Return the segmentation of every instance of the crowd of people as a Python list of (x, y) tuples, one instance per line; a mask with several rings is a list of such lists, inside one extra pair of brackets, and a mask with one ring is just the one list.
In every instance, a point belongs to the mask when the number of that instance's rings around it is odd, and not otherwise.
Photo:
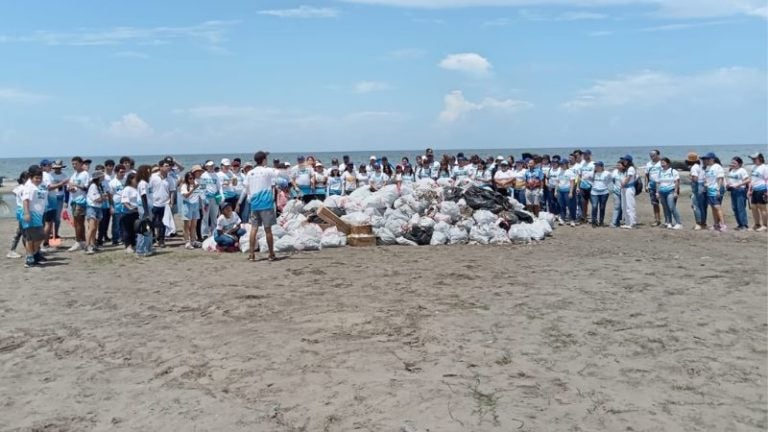
[[(32, 267), (44, 262), (46, 249), (61, 246), (60, 228), (63, 219), (70, 221), (75, 231), (75, 240), (69, 251), (93, 254), (106, 244), (122, 245), (127, 253), (141, 253), (136, 241), (146, 229), (157, 247), (164, 248), (166, 237), (177, 235), (173, 216), (178, 214), (183, 222), (182, 235), (187, 249), (199, 248), (204, 239), (211, 237), (222, 247), (233, 247), (244, 233), (243, 224), (251, 223), (249, 259), (253, 260), (258, 227), (264, 227), (269, 247), (269, 259), (274, 259), (271, 228), (281, 210), (291, 198), (309, 201), (335, 195), (346, 195), (362, 187), (375, 191), (393, 183), (398, 189), (426, 179), (442, 186), (460, 187), (472, 185), (488, 188), (518, 201), (537, 217), (541, 210), (555, 214), (560, 225), (589, 224), (593, 227), (635, 228), (638, 224), (635, 197), (646, 189), (653, 208), (653, 225), (679, 230), (683, 228), (678, 203), (681, 192), (681, 175), (658, 150), (650, 150), (648, 162), (639, 170), (630, 154), (623, 156), (614, 165), (593, 159), (591, 150), (576, 150), (565, 156), (525, 154), (520, 157), (487, 157), (445, 154), (437, 160), (431, 148), (413, 162), (405, 157), (393, 164), (385, 157), (371, 156), (367, 163), (357, 164), (348, 157), (328, 161), (328, 167), (314, 156), (299, 156), (295, 165), (275, 159), (269, 167), (266, 152), (255, 153), (253, 162), (224, 158), (218, 164), (211, 159), (187, 169), (169, 155), (153, 165), (136, 165), (129, 156), (92, 166), (92, 160), (74, 156), (70, 161), (72, 172), (66, 174), (64, 161), (43, 159), (20, 174), (16, 189), (18, 229), (6, 257), (21, 258), (15, 250), (23, 238), (26, 252), (25, 266)], [(690, 171), (692, 207), (696, 230), (707, 229), (709, 208), (713, 219), (712, 230), (726, 231), (723, 197), (729, 193), (736, 230), (768, 231), (768, 170), (762, 153), (751, 154), (752, 168), (748, 173), (741, 158), (736, 155), (725, 169), (717, 155), (689, 153), (686, 162)], [(612, 213), (607, 224), (608, 202), (612, 196)], [(749, 227), (748, 206), (752, 209), (753, 227)]]

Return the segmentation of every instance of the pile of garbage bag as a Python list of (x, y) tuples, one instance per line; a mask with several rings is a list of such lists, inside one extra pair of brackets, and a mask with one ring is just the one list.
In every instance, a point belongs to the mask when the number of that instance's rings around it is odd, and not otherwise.
[[(523, 210), (523, 206), (515, 200), (488, 189), (469, 184), (461, 187), (441, 186), (430, 180), (420, 180), (410, 187), (389, 185), (373, 193), (368, 187), (363, 187), (346, 196), (329, 196), (323, 201), (316, 200), (305, 204), (295, 199), (287, 203), (272, 229), (276, 252), (308, 251), (347, 246), (347, 236), (336, 227), (329, 224), (316, 214), (323, 207), (340, 217), (342, 221), (351, 226), (371, 225), (378, 245), (405, 245), (414, 246), (468, 244), (524, 244), (543, 240), (554, 232), (555, 216), (542, 211), (538, 217)], [(257, 235), (259, 250), (267, 251), (265, 232), (260, 229)], [(239, 240), (241, 251), (248, 251), (248, 233)]]

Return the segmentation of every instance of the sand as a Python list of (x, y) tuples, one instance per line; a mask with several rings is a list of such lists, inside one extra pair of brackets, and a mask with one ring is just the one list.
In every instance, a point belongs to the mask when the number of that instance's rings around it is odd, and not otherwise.
[[(543, 243), (527, 246), (478, 246), (349, 248), (291, 255), (283, 261), (248, 263), (241, 254), (221, 255), (171, 248), (144, 260), (113, 250), (90, 256), (59, 251), (45, 269), (24, 270), (20, 260), (0, 259), (0, 430), (9, 431), (584, 431), (756, 431), (768, 428), (766, 401), (768, 237), (764, 233), (692, 232), (691, 210), (683, 204), (684, 232), (645, 227), (633, 231), (562, 227)], [(0, 222), (0, 236), (9, 239), (14, 223)], [(640, 202), (641, 220), (649, 221), (649, 206), (645, 197)]]

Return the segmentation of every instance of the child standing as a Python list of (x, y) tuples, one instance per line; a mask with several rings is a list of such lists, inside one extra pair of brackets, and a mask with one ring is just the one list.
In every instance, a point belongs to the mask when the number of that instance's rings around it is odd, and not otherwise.
[(90, 182), (87, 193), (86, 224), (86, 254), (94, 254), (96, 251), (96, 239), (100, 223), (103, 217), (103, 203), (106, 199), (106, 193), (103, 187), (104, 174), (103, 171), (95, 171)]
[(46, 238), (44, 227), (43, 219), (47, 204), (48, 190), (39, 188), (42, 182), (43, 173), (39, 166), (33, 165), (28, 170), (28, 179), (24, 185), (21, 192), (22, 204), (22, 215), (21, 226), (23, 230), (23, 234), (26, 244), (26, 254), (25, 267), (29, 268), (38, 265), (45, 260), (42, 256), (40, 249), (43, 242)]

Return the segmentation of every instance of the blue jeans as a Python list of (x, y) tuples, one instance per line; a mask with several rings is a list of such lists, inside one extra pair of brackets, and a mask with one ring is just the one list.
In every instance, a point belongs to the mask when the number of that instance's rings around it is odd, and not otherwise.
[(659, 191), (660, 200), (659, 200), (663, 210), (664, 215), (665, 223), (670, 224), (676, 225), (681, 224), (681, 220), (679, 212), (676, 206), (676, 201), (677, 199), (674, 195), (674, 191), (665, 192), (663, 191)]
[(514, 199), (518, 201), (521, 205), (526, 205), (525, 190), (526, 189), (513, 189), (513, 195)]
[(61, 223), (61, 216), (64, 206), (64, 195), (60, 196), (57, 196), (57, 206), (56, 213), (54, 221), (54, 235), (57, 239), (59, 236), (59, 231)]
[(558, 194), (557, 189), (548, 189), (548, 211), (553, 214), (558, 215), (560, 214), (560, 208), (558, 198)]
[(737, 189), (731, 190), (731, 203), (733, 212), (735, 216), (738, 227), (748, 228), (749, 227), (747, 211), (747, 202), (746, 189)]
[(241, 236), (245, 235), (246, 230), (241, 228), (235, 233), (236, 237), (230, 236), (232, 235), (227, 235), (219, 234), (219, 231), (217, 230), (214, 236), (214, 239), (217, 245), (224, 247), (232, 246), (238, 241)]
[(612, 192), (613, 198), (613, 203), (614, 203), (613, 207), (612, 226), (620, 226), (623, 215), (622, 213), (621, 194), (616, 192)]
[(702, 195), (704, 198), (704, 203), (706, 203), (706, 199), (704, 194), (697, 182), (692, 182), (691, 187), (692, 194), (691, 197), (692, 207), (695, 219), (697, 225), (702, 225), (706, 224), (706, 207), (702, 207)]
[(591, 214), (592, 223), (595, 224), (599, 223), (600, 225), (604, 224), (605, 215), (606, 211), (606, 206), (608, 199), (609, 194), (595, 195), (594, 193), (590, 195), (590, 202), (592, 207)]
[(570, 191), (558, 191), (560, 212), (561, 219), (565, 221), (569, 219), (567, 213), (571, 214), (570, 215), (570, 220), (575, 222), (576, 218), (576, 197), (572, 198), (570, 196)]

